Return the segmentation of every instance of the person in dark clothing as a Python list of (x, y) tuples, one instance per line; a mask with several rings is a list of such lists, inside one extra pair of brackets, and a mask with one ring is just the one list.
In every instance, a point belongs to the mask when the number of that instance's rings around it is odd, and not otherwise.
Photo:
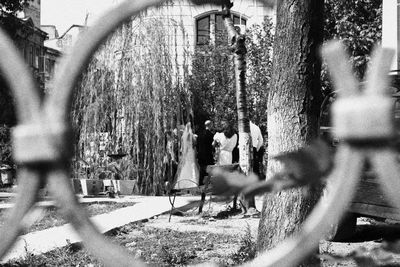
[(261, 180), (265, 180), (266, 178), (264, 171), (263, 161), (265, 150), (264, 146), (261, 146), (258, 151), (253, 146), (253, 172), (258, 175), (260, 181)]
[[(235, 147), (232, 152), (232, 163), (239, 163), (239, 138), (237, 138), (237, 142)], [(239, 136), (237, 131), (235, 129), (235, 133)]]
[(250, 132), (252, 140), (253, 148), (253, 172), (258, 175), (259, 179), (262, 180), (264, 176), (262, 169), (263, 157), (265, 150), (263, 144), (264, 141), (263, 138), (260, 128), (251, 121), (250, 122)]
[(213, 137), (214, 135), (211, 129), (212, 128), (212, 124), (210, 120), (208, 120), (204, 122), (205, 129), (199, 133), (197, 140), (197, 157), (200, 168), (200, 173), (199, 184), (202, 185), (204, 184), (204, 177), (207, 176), (207, 166), (209, 165), (213, 165), (214, 163), (214, 159), (213, 155), (214, 149), (212, 145), (213, 141)]

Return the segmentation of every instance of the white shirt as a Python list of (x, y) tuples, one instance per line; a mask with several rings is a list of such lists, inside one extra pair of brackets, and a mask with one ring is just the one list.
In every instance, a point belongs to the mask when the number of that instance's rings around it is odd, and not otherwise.
[(232, 152), (236, 145), (237, 141), (237, 136), (235, 133), (231, 138), (227, 138), (223, 132), (215, 134), (213, 139), (219, 143), (220, 145), (219, 150), (218, 160), (217, 164), (220, 165), (232, 164)]
[(263, 137), (260, 128), (256, 125), (250, 121), (250, 131), (253, 147), (256, 148), (257, 152), (260, 149), (263, 144)]

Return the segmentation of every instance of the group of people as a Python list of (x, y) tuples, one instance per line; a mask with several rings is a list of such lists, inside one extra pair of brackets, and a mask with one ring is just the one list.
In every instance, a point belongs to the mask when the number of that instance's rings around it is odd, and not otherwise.
[[(204, 124), (204, 128), (195, 135), (192, 131), (190, 123), (180, 129), (174, 129), (174, 131), (167, 132), (166, 137), (166, 154), (164, 158), (165, 170), (164, 180), (176, 189), (192, 187), (196, 184), (200, 185), (204, 185), (204, 178), (208, 175), (207, 171), (208, 165), (230, 165), (239, 162), (239, 142), (238, 134), (232, 125), (226, 121), (222, 122), (220, 130), (214, 133), (212, 122), (208, 119)], [(250, 121), (250, 131), (253, 147), (253, 172), (263, 179), (264, 175), (263, 166), (263, 156), (264, 152), (263, 137), (260, 128)]]
[[(204, 177), (207, 176), (207, 165), (227, 165), (239, 162), (238, 135), (232, 126), (226, 120), (222, 124), (222, 128), (220, 132), (213, 133), (212, 123), (209, 119), (204, 124), (204, 130), (198, 134), (196, 145), (197, 149), (197, 158), (200, 169), (200, 181), (199, 179), (200, 186), (204, 181)], [(253, 147), (253, 171), (261, 177), (264, 175), (262, 170), (261, 170), (264, 151), (263, 138), (260, 128), (252, 122), (250, 120), (250, 131)]]

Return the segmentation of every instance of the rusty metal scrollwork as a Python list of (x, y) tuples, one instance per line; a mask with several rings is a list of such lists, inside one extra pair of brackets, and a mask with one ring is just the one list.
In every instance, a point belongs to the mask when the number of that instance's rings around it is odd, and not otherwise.
[[(72, 99), (72, 91), (79, 76), (85, 69), (92, 55), (112, 31), (130, 17), (150, 7), (162, 4), (165, 0), (139, 0), (124, 2), (101, 18), (98, 23), (91, 27), (81, 36), (68, 57), (63, 60), (55, 78), (54, 86), (55, 90), (42, 101), (36, 91), (32, 78), (13, 45), (4, 32), (0, 30), (0, 49), (2, 53), (0, 67), (11, 86), (17, 102), (16, 110), (19, 122), (13, 133), (14, 159), (19, 164), (18, 175), (19, 184), (16, 204), (1, 231), (0, 257), (4, 256), (18, 237), (25, 217), (37, 200), (38, 190), (42, 184), (47, 183), (49, 190), (60, 207), (61, 212), (73, 226), (82, 239), (86, 247), (107, 266), (146, 266), (140, 261), (135, 259), (124, 249), (110, 242), (96, 230), (85, 211), (79, 204), (70, 185), (68, 167), (71, 156), (70, 124), (68, 114)], [(332, 72), (336, 87), (341, 89), (341, 96), (334, 109), (335, 125), (343, 142), (339, 146), (335, 161), (335, 168), (328, 179), (332, 181), (329, 195), (326, 203), (319, 203), (304, 224), (298, 236), (285, 242), (274, 249), (260, 254), (257, 258), (243, 266), (295, 266), (311, 253), (328, 231), (332, 222), (338, 221), (344, 212), (353, 195), (364, 161), (369, 158), (380, 175), (384, 187), (395, 204), (400, 205), (400, 185), (397, 181), (395, 155), (387, 144), (393, 136), (393, 125), (390, 119), (391, 113), (389, 97), (384, 94), (390, 54), (385, 49), (377, 53), (370, 75), (369, 85), (363, 96), (357, 90), (358, 83), (352, 75), (346, 58), (340, 45), (334, 44), (325, 49), (324, 53)], [(350, 109), (342, 109), (350, 98), (358, 103)], [(207, 1), (195, 0), (195, 4), (215, 3), (215, 1)], [(381, 130), (376, 128), (374, 123), (379, 123)], [(370, 118), (365, 118), (365, 112), (369, 112)], [(381, 105), (373, 105), (378, 100)]]

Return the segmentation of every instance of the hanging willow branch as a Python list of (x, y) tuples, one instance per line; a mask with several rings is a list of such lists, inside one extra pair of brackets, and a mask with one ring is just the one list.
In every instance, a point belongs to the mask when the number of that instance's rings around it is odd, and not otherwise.
[[(188, 103), (181, 103), (181, 99), (189, 99), (183, 85), (179, 75), (187, 75), (187, 67), (180, 70), (176, 60), (178, 51), (177, 46), (182, 45), (177, 42), (177, 36), (186, 35), (181, 23), (165, 18), (146, 18), (136, 17), (119, 28), (95, 56), (83, 78), (75, 96), (73, 115), (76, 130), (78, 128), (77, 139), (78, 153), (75, 158), (85, 160), (86, 164), (81, 160), (75, 167), (77, 175), (82, 175), (85, 171), (84, 165), (90, 165), (89, 178), (96, 178), (100, 175), (115, 175), (115, 168), (109, 169), (111, 161), (107, 154), (127, 155), (113, 164), (118, 164), (120, 179), (133, 179), (137, 180), (139, 192), (145, 194), (160, 194), (164, 183), (166, 166), (171, 163), (164, 160), (167, 153), (166, 140), (166, 133), (171, 132), (181, 123), (178, 118), (182, 118), (181, 111), (177, 106), (186, 106)], [(106, 148), (100, 151), (100, 132), (105, 137)], [(189, 56), (183, 53), (184, 58)]]

